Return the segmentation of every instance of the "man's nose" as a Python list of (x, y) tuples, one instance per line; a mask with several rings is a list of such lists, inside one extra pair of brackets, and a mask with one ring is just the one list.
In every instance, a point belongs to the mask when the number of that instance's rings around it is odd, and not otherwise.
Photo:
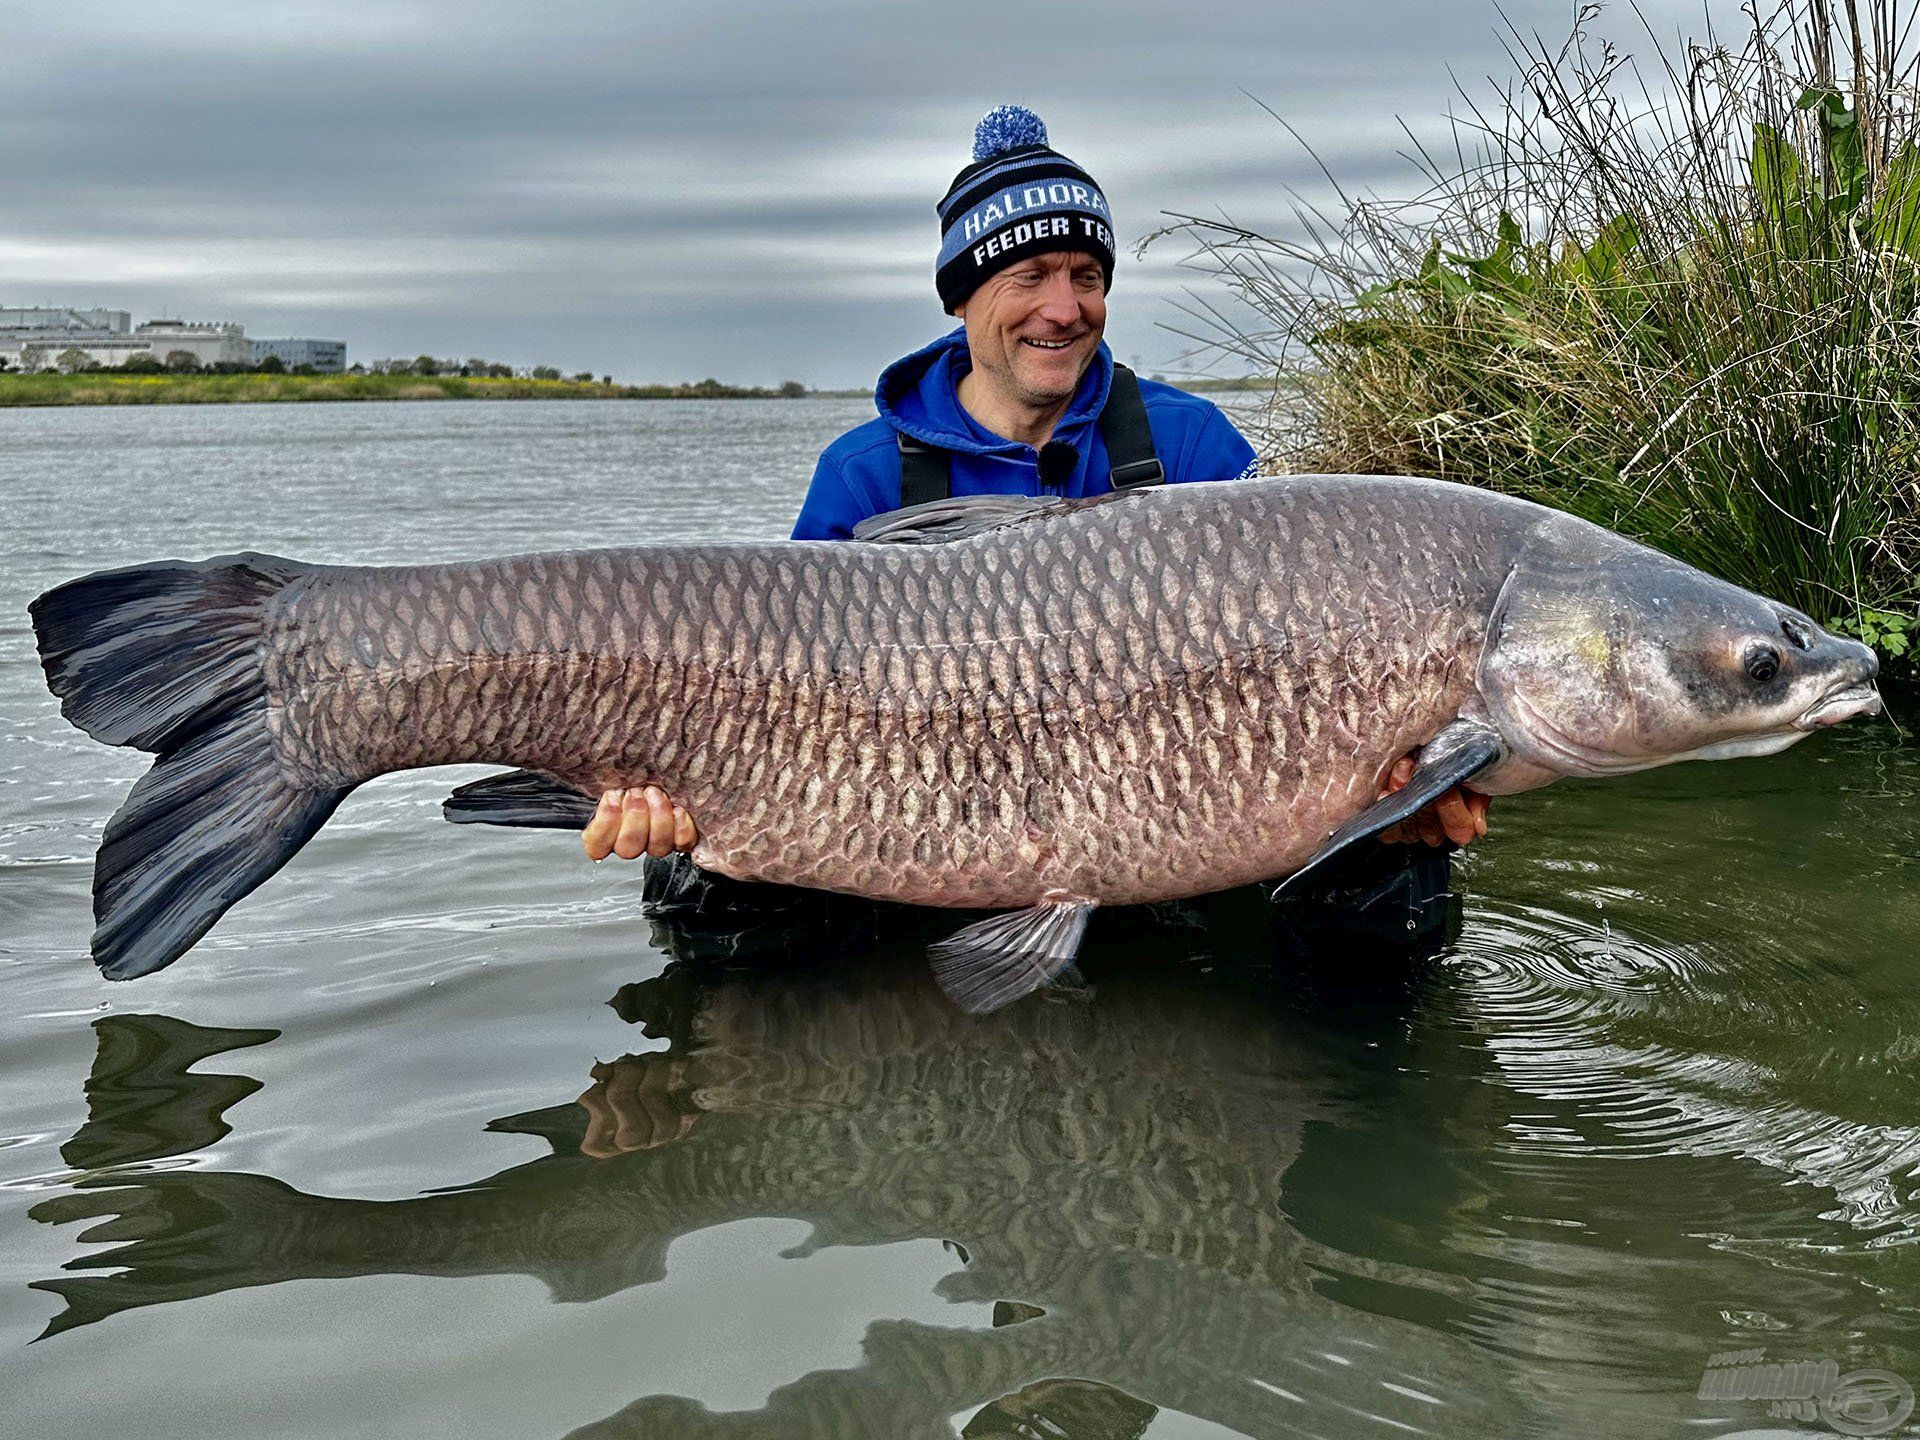
[(1079, 318), (1079, 301), (1073, 287), (1071, 277), (1065, 274), (1056, 274), (1043, 284), (1038, 315), (1050, 323), (1065, 327), (1074, 325)]

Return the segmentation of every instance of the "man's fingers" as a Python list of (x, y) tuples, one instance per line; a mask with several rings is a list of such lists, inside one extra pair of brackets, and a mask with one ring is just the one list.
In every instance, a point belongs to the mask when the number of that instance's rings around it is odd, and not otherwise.
[(583, 847), (589, 859), (598, 862), (613, 852), (616, 833), (620, 823), (622, 790), (608, 790), (602, 795), (594, 815), (582, 833)]
[[(1414, 756), (1404, 756), (1394, 762), (1382, 780), (1378, 798), (1382, 799), (1403, 788), (1411, 779), (1416, 764)], [(1379, 833), (1376, 838), (1383, 843), (1414, 843), (1419, 837), (1416, 828), (1405, 822), (1400, 822)]]
[[(1436, 847), (1449, 840), (1462, 846), (1487, 833), (1490, 796), (1454, 787), (1411, 817), (1380, 832), (1377, 838), (1384, 843), (1422, 843)], [(1405, 756), (1394, 762), (1382, 779), (1378, 798), (1383, 798), (1405, 787), (1412, 777), (1417, 764), (1413, 756)]]
[(1479, 830), (1460, 790), (1456, 786), (1438, 798), (1433, 804), (1432, 808), (1447, 838), (1462, 846), (1469, 844), (1478, 835)]
[(645, 791), (639, 788), (629, 788), (623, 792), (618, 832), (613, 851), (624, 859), (634, 859), (647, 852), (651, 835), (652, 819)]
[(657, 785), (610, 790), (603, 794), (594, 815), (582, 833), (583, 845), (590, 859), (599, 860), (612, 853), (629, 860), (645, 855), (662, 857), (675, 850), (690, 850), (698, 842), (698, 830), (689, 812), (676, 804)]
[(1378, 798), (1382, 798), (1404, 787), (1411, 779), (1415, 766), (1414, 757), (1408, 756), (1397, 760), (1384, 778)]
[(654, 786), (646, 786), (643, 792), (649, 819), (646, 853), (655, 858), (663, 857), (671, 851), (674, 826), (671, 804), (663, 791)]

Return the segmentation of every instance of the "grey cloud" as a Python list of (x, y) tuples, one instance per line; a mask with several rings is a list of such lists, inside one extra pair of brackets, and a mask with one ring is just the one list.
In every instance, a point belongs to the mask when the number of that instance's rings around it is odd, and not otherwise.
[[(964, 160), (973, 120), (990, 104), (1019, 99), (1046, 116), (1057, 145), (1089, 166), (1112, 195), (1123, 240), (1146, 234), (1164, 209), (1226, 214), (1257, 225), (1290, 225), (1289, 185), (1324, 195), (1311, 160), (1241, 89), (1287, 115), (1346, 181), (1389, 189), (1407, 180), (1395, 112), (1430, 125), (1449, 101), (1449, 74), (1507, 73), (1488, 0), (1360, 0), (1344, 6), (1241, 0), (1217, 5), (839, 4), (414, 3), (277, 5), (143, 2), (9, 9), (0, 134), (9, 158), (8, 207), (0, 227), (0, 302), (54, 300), (245, 319), (254, 332), (337, 335), (360, 357), (431, 350), (665, 378), (702, 374), (853, 385), (948, 324), (931, 293), (935, 198)], [(1188, 347), (1157, 328), (1185, 283), (1176, 245), (1123, 264), (1109, 329), (1117, 350), (1157, 369)], [(1509, 4), (1517, 21), (1557, 34), (1569, 14), (1563, 0)]]

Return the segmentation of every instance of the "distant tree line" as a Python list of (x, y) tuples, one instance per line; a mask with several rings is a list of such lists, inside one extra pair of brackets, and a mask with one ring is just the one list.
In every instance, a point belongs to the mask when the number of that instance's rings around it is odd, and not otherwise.
[[(193, 352), (180, 349), (168, 350), (163, 357), (148, 351), (132, 353), (118, 365), (106, 366), (81, 347), (68, 347), (53, 357), (54, 367), (63, 373), (121, 373), (144, 374), (173, 373), (236, 374), (315, 374), (313, 367), (303, 364), (289, 368), (278, 357), (269, 356), (256, 364), (229, 362), (202, 363)], [(44, 347), (23, 347), (20, 369), (24, 371), (40, 370), (45, 358)], [(14, 368), (8, 357), (0, 356), (0, 373)]]
[[(63, 373), (200, 374), (276, 374), (311, 375), (318, 373), (308, 364), (288, 366), (278, 357), (269, 355), (256, 364), (225, 362), (202, 363), (193, 352), (177, 348), (159, 356), (149, 351), (133, 353), (118, 365), (105, 366), (80, 347), (70, 347), (53, 356), (53, 366)], [(479, 357), (455, 360), (423, 354), (411, 359), (389, 359), (351, 365), (347, 374), (535, 380), (592, 384), (597, 380), (591, 371), (564, 374), (559, 368), (545, 365), (520, 368)], [(776, 387), (738, 386), (709, 377), (696, 381), (671, 384), (620, 385), (620, 396), (636, 398), (800, 398), (810, 393), (805, 383), (788, 379)], [(46, 360), (45, 347), (26, 347), (22, 355), (22, 370), (39, 370)], [(611, 374), (597, 377), (599, 385), (615, 387)], [(6, 357), (0, 357), (0, 372), (12, 368)]]
[[(591, 371), (563, 372), (560, 368), (543, 364), (520, 368), (474, 356), (462, 361), (422, 354), (412, 359), (377, 360), (364, 367), (355, 365), (353, 372), (438, 377), (524, 378), (539, 381), (567, 381), (573, 383), (595, 383), (596, 377)], [(801, 398), (809, 393), (808, 387), (801, 381), (788, 380), (773, 388), (731, 385), (710, 376), (698, 381), (667, 384), (623, 385), (621, 389), (677, 398)], [(597, 376), (600, 385), (612, 386), (616, 383), (610, 374)]]
[[(531, 371), (517, 370), (513, 366), (479, 357), (470, 357), (465, 360), (439, 358), (425, 353), (411, 360), (399, 359), (373, 361), (363, 372), (431, 377), (452, 376), (471, 378), (549, 378), (536, 369)], [(559, 378), (557, 370), (550, 378)], [(578, 378), (591, 379), (591, 375)]]

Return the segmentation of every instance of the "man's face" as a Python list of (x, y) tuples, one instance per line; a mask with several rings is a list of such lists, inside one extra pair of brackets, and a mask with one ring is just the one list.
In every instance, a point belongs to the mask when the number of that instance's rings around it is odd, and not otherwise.
[(1099, 347), (1107, 313), (1101, 264), (1088, 253), (1054, 252), (1025, 259), (991, 277), (954, 311), (963, 322), (974, 368), (1019, 403), (1044, 408), (1070, 398)]

